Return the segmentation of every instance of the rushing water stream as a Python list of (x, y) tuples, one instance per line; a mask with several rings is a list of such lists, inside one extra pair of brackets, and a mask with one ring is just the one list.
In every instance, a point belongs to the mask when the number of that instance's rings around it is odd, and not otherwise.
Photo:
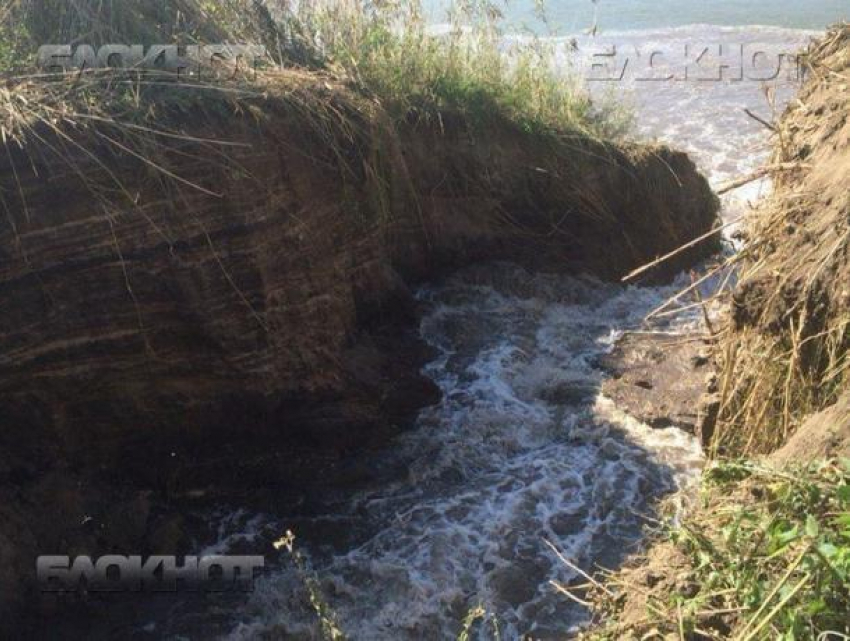
[[(644, 326), (644, 315), (680, 288), (685, 280), (660, 288), (621, 287), (581, 277), (572, 278), (530, 273), (508, 263), (471, 268), (419, 294), (423, 312), (422, 335), (439, 353), (426, 371), (445, 393), (441, 404), (422, 411), (415, 428), (364, 464), (387, 471), (381, 484), (333, 499), (324, 514), (292, 522), (240, 511), (221, 520), (222, 540), (214, 550), (244, 549), (272, 534), (293, 529), (311, 575), (318, 577), (318, 589), (346, 636), (360, 641), (455, 638), (469, 612), (480, 605), (488, 613), (486, 623), (476, 628), (487, 639), (496, 625), (506, 640), (531, 632), (535, 638), (562, 637), (587, 619), (583, 609), (554, 591), (549, 580), (570, 581), (575, 572), (559, 561), (547, 540), (580, 567), (615, 566), (634, 548), (652, 500), (697, 479), (702, 460), (697, 440), (676, 428), (653, 430), (622, 413), (598, 392), (603, 375), (596, 362), (623, 332), (639, 330), (682, 332), (699, 320), (685, 316), (663, 325)], [(760, 82), (623, 82), (614, 89), (634, 104), (642, 138), (657, 138), (690, 152), (714, 184), (745, 173), (764, 160), (768, 149), (764, 129), (743, 113), (744, 106), (771, 118)], [(281, 565), (259, 580), (254, 595), (215, 626), (217, 632), (234, 639), (287, 636), (314, 638), (320, 629), (303, 573), (283, 556)], [(760, 43), (773, 51), (794, 51), (811, 33), (773, 28), (730, 28), (684, 27), (652, 32), (629, 32), (577, 39), (578, 54), (568, 38), (559, 43), (575, 66), (589, 48), (616, 42), (628, 46), (678, 48), (697, 36), (701, 42)], [(726, 217), (736, 214), (765, 187), (756, 183), (726, 201)], [(777, 109), (793, 94), (794, 82), (783, 82), (777, 93)], [(162, 624), (152, 624), (148, 631), (168, 635)]]
[[(397, 440), (390, 455), (407, 469), (395, 482), (354, 495), (334, 518), (341, 526), (369, 530), (374, 534), (345, 554), (313, 556), (324, 593), (345, 631), (357, 639), (456, 638), (461, 618), (478, 603), (495, 615), (508, 639), (530, 630), (560, 632), (581, 619), (580, 611), (552, 590), (548, 580), (569, 580), (571, 573), (544, 543), (548, 540), (584, 566), (594, 561), (614, 566), (637, 538), (648, 500), (694, 477), (702, 459), (695, 439), (676, 429), (652, 430), (622, 415), (597, 393), (602, 376), (594, 363), (624, 327), (637, 327), (642, 317), (673, 289), (625, 289), (593, 280), (532, 274), (512, 265), (500, 264), (468, 269), (438, 288), (420, 293), (427, 310), (421, 333), (441, 354), (426, 369), (445, 394), (442, 403), (421, 413), (416, 429)], [(250, 638), (271, 621), (282, 621), (289, 633), (309, 629), (316, 616), (298, 600), (300, 576), (284, 571), (262, 583), (251, 605), (259, 618), (237, 629), (234, 636)]]

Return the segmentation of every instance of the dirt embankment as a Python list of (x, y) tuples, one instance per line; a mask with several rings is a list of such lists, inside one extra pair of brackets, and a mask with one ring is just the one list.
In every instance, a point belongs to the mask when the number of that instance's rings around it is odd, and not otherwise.
[[(807, 83), (776, 125), (776, 148), (772, 164), (796, 168), (775, 174), (775, 192), (753, 215), (741, 278), (733, 299), (731, 331), (722, 348), (721, 405), (719, 425), (713, 442), (718, 451), (737, 456), (769, 453), (787, 442), (811, 414), (847, 401), (850, 363), (847, 356), (850, 345), (850, 29), (846, 26), (832, 30), (825, 38), (812, 46), (803, 58), (808, 74)], [(834, 438), (838, 448), (846, 453), (850, 442), (850, 419), (840, 416), (841, 435)], [(814, 419), (796, 440), (803, 444), (832, 422)], [(798, 455), (806, 456), (805, 444)]]
[[(663, 148), (619, 147), (568, 133), (558, 137), (530, 134), (497, 119), (483, 129), (450, 112), (432, 119), (413, 113), (405, 122), (392, 122), (378, 105), (323, 77), (292, 73), (270, 81), (266, 94), (214, 100), (208, 92), (170, 89), (134, 109), (151, 117), (128, 128), (55, 106), (49, 119), (30, 115), (0, 153), (0, 190), (5, 216), (0, 225), (0, 541), (0, 603), (7, 605), (28, 596), (37, 553), (172, 552), (181, 545), (180, 501), (243, 497), (261, 492), (284, 497), (292, 484), (344, 480), (345, 452), (383, 440), (435, 397), (434, 387), (418, 373), (426, 354), (415, 333), (415, 304), (409, 287), (476, 260), (506, 259), (553, 271), (586, 271), (611, 279), (698, 236), (715, 224), (717, 201), (686, 155)], [(670, 273), (716, 249), (708, 242), (664, 268)], [(23, 89), (5, 97), (24, 114), (33, 108)]]

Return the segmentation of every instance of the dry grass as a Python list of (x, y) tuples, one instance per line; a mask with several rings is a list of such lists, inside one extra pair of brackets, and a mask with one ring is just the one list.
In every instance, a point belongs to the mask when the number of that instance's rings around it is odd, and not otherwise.
[[(453, 14), (453, 32), (439, 39), (429, 36), (418, 3), (377, 3), (365, 10), (363, 2), (300, 2), (294, 12), (286, 2), (245, 0), (171, 0), (164, 2), (81, 0), (0, 0), (0, 66), (7, 81), (0, 88), (0, 125), (3, 141), (26, 149), (28, 141), (47, 146), (57, 157), (94, 156), (90, 148), (103, 144), (134, 157), (176, 189), (199, 189), (199, 185), (182, 178), (180, 167), (169, 160), (166, 142), (181, 138), (180, 118), (188, 114), (201, 124), (207, 116), (253, 112), (257, 117), (274, 102), (276, 109), (289, 109), (331, 154), (342, 178), (366, 170), (376, 187), (386, 183), (386, 158), (395, 152), (379, 149), (363, 157), (377, 121), (416, 118), (442, 123), (443, 113), (459, 115), (473, 128), (485, 132), (494, 126), (508, 126), (544, 136), (566, 151), (583, 149), (582, 141), (620, 134), (624, 120), (608, 108), (603, 116), (574, 82), (557, 75), (551, 64), (551, 52), (537, 41), (514, 53), (510, 63), (500, 50), (499, 13), (492, 3), (459, 3)], [(222, 74), (178, 80), (155, 72), (117, 74), (92, 70), (46, 76), (31, 69), (35, 51), (41, 43), (87, 42), (93, 45), (114, 42), (177, 43), (232, 41), (263, 42), (273, 58), (254, 75), (222, 78)], [(104, 208), (113, 209), (132, 207), (131, 192), (103, 165), (100, 177), (81, 177)], [(203, 140), (185, 154), (208, 154), (212, 145), (218, 154), (227, 141)], [(387, 210), (385, 194), (375, 193), (378, 209)]]
[(769, 452), (784, 444), (808, 415), (831, 405), (848, 385), (850, 334), (850, 218), (850, 202), (845, 189), (850, 176), (850, 148), (842, 118), (848, 105), (847, 94), (839, 89), (850, 68), (850, 26), (838, 26), (805, 54), (811, 79), (799, 98), (775, 127), (777, 143), (773, 164), (780, 167), (805, 161), (804, 168), (774, 173), (775, 193), (754, 215), (749, 233), (750, 241), (741, 256), (740, 283), (733, 299), (732, 328), (720, 348), (721, 378), (720, 417), (713, 444), (714, 454), (750, 455)]
[(537, 38), (513, 46), (507, 56), (499, 27), (501, 18), (498, 2), (456, 2), (450, 8), (451, 30), (437, 37), (430, 33), (419, 2), (382, 2), (307, 0), (294, 4), (277, 0), (226, 0), (220, 3), (201, 0), (169, 0), (165, 2), (82, 0), (0, 0), (0, 34), (0, 70), (7, 75), (24, 74), (32, 65), (38, 45), (54, 43), (88, 43), (96, 47), (105, 43), (170, 43), (251, 42), (265, 45), (272, 64), (323, 70), (378, 100), (396, 118), (405, 118), (413, 109), (437, 118), (446, 109), (464, 113), (470, 121), (487, 127), (494, 117), (510, 120), (526, 130), (553, 134), (574, 133), (598, 137), (622, 136), (630, 129), (630, 116), (622, 109), (612, 104), (594, 104), (576, 79), (555, 68), (555, 46)]
[[(222, 195), (202, 177), (244, 172), (238, 159), (246, 151), (224, 133), (229, 119), (274, 119), (281, 112), (299, 123), (304, 138), (313, 141), (306, 152), (316, 162), (333, 164), (341, 182), (358, 181), (361, 172), (370, 170), (370, 160), (351, 151), (366, 148), (376, 104), (342, 89), (333, 77), (316, 72), (273, 70), (249, 82), (177, 82), (152, 75), (117, 80), (112, 73), (90, 71), (47, 83), (39, 78), (18, 80), (12, 88), (0, 87), (0, 151), (3, 164), (17, 189), (0, 192), (0, 211), (11, 228), (20, 260), (30, 263), (17, 229), (29, 226), (28, 197), (20, 176), (38, 171), (74, 175), (90, 196), (92, 214), (104, 216), (113, 230), (115, 260), (122, 266), (127, 294), (137, 313), (139, 335), (146, 337), (140, 302), (136, 297), (114, 227), (139, 216), (166, 247), (174, 245), (170, 226), (182, 224), (162, 214), (182, 209), (206, 240), (211, 254), (227, 282), (263, 331), (267, 331), (265, 318), (254, 307), (231, 276), (197, 209), (187, 204), (202, 196), (215, 203)], [(193, 135), (185, 134), (187, 121), (191, 119)], [(160, 212), (149, 208), (161, 201)], [(144, 338), (150, 356), (156, 356)]]

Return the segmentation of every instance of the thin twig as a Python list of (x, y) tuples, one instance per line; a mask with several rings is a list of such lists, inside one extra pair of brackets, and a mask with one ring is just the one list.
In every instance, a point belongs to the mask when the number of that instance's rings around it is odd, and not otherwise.
[(562, 585), (555, 581), (549, 581), (550, 585), (555, 588), (556, 591), (572, 600), (580, 605), (590, 608), (593, 605), (589, 602), (581, 599), (573, 594)]
[(596, 587), (600, 589), (612, 598), (615, 596), (611, 591), (587, 573), (570, 561), (548, 540), (544, 539), (544, 543), (554, 552), (562, 563), (579, 574), (590, 582)]
[(718, 188), (716, 192), (718, 195), (722, 195), (776, 172), (787, 171), (810, 168), (810, 166), (804, 163), (788, 162), (763, 167), (748, 175), (725, 183)]
[(621, 281), (626, 282), (630, 281), (659, 265), (676, 256), (732, 226), (740, 222), (743, 218), (743, 215), (735, 219), (717, 227), (712, 230), (689, 242), (641, 267), (637, 268), (622, 278)]
[(757, 115), (747, 108), (744, 108), (744, 112), (751, 118), (758, 122), (767, 128), (771, 131), (775, 133), (777, 130), (776, 126)]

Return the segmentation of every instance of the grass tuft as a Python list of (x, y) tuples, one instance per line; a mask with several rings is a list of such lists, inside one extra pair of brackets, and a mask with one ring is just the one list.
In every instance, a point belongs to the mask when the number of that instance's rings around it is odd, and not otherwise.
[(773, 470), (751, 462), (718, 463), (705, 474), (701, 503), (680, 525), (664, 528), (644, 565), (609, 575), (607, 585), (613, 596), (600, 592), (595, 595), (602, 621), (616, 621), (592, 636), (597, 639), (656, 638), (756, 640), (837, 639), (850, 635), (850, 491), (850, 459), (839, 462), (821, 462), (801, 469)]
[(450, 27), (441, 34), (431, 33), (420, 1), (308, 0), (292, 4), (281, 0), (226, 0), (218, 3), (201, 0), (169, 0), (165, 2), (80, 0), (70, 3), (47, 0), (6, 0), (0, 7), (0, 73), (8, 77), (34, 72), (35, 54), (41, 44), (87, 43), (96, 46), (116, 42), (124, 44), (250, 42), (266, 45), (272, 64), (324, 71), (376, 99), (396, 118), (407, 118), (412, 112), (435, 119), (446, 109), (466, 116), (471, 123), (487, 127), (495, 119), (513, 122), (526, 131), (613, 138), (625, 136), (632, 126), (629, 114), (611, 101), (595, 104), (577, 79), (558, 67), (556, 45), (534, 36), (511, 42), (502, 37), (500, 3), (485, 0), (453, 2), (448, 12)]

